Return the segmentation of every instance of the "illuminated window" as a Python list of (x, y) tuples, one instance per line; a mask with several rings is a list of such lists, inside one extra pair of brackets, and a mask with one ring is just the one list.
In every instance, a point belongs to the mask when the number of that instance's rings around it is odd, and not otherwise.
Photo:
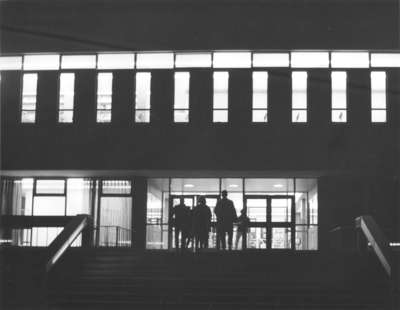
[(368, 68), (369, 66), (369, 53), (367, 52), (332, 52), (331, 55), (331, 67), (334, 68)]
[(289, 67), (289, 54), (287, 53), (253, 53), (253, 67)]
[(96, 55), (63, 55), (61, 59), (61, 69), (95, 69), (96, 67)]
[(136, 66), (138, 69), (169, 69), (173, 68), (174, 64), (174, 54), (172, 53), (138, 53), (137, 55)]
[(113, 77), (112, 73), (98, 73), (97, 90), (97, 123), (104, 123), (111, 122), (112, 97), (112, 81)]
[(268, 72), (253, 72), (253, 87), (252, 120), (254, 122), (267, 122), (268, 120)]
[(213, 101), (213, 123), (219, 122), (224, 123), (228, 122), (228, 94), (229, 72), (214, 72), (213, 77), (214, 88)]
[(332, 106), (331, 117), (331, 121), (337, 123), (342, 123), (347, 122), (347, 72), (331, 72), (331, 84), (332, 88), (331, 99)]
[(211, 53), (177, 53), (176, 56), (175, 62), (175, 66), (178, 68), (202, 68), (211, 67)]
[(184, 123), (189, 122), (189, 92), (190, 76), (189, 72), (175, 72), (175, 90), (174, 113), (174, 122)]
[(136, 75), (136, 87), (135, 118), (135, 122), (140, 123), (150, 123), (150, 111), (151, 107), (150, 103), (151, 93), (151, 72), (137, 72)]
[(122, 54), (98, 54), (98, 58), (97, 67), (99, 69), (105, 70), (120, 69), (134, 69), (135, 60), (135, 56), (133, 53), (129, 54), (124, 54), (120, 53)]
[(0, 71), (15, 70), (20, 70), (22, 67), (22, 57), (14, 56), (16, 57), (11, 56), (9, 57), (0, 57)]
[(329, 53), (327, 52), (295, 52), (291, 53), (291, 66), (295, 68), (328, 68), (329, 66)]
[(371, 74), (371, 121), (374, 123), (384, 123), (387, 121), (386, 100), (386, 72), (378, 71), (372, 71)]
[(37, 90), (37, 85), (38, 75), (35, 73), (23, 74), (23, 84), (22, 103), (22, 107), (21, 122), (26, 123), (34, 123), (36, 119), (36, 112)]
[(292, 123), (303, 123), (307, 122), (307, 72), (293, 72), (292, 75)]
[(250, 68), (251, 66), (251, 53), (249, 52), (215, 52), (213, 55), (213, 67), (216, 68)]
[(28, 55), (24, 56), (24, 61), (23, 66), (24, 70), (58, 70), (60, 65), (60, 56), (56, 54), (57, 55)]
[(400, 54), (398, 53), (372, 53), (371, 56), (371, 67), (400, 67)]
[(59, 117), (58, 119), (60, 123), (73, 123), (74, 97), (74, 91), (75, 73), (60, 73), (60, 78), (59, 109)]

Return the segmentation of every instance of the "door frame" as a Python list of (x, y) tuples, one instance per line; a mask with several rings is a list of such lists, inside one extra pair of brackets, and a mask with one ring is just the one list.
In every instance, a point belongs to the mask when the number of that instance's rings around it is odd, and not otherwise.
[[(247, 217), (248, 212), (247, 199), (266, 199), (266, 222), (256, 222), (250, 223), (249, 228), (253, 227), (257, 227), (266, 228), (266, 250), (283, 251), (281, 250), (290, 251), (295, 251), (295, 195), (277, 195), (247, 194), (243, 196), (243, 204)], [(272, 199), (291, 199), (291, 217), (289, 222), (272, 222)], [(291, 232), (290, 248), (286, 249), (272, 249), (272, 228), (290, 228)], [(243, 238), (243, 249), (247, 249), (247, 235), (246, 238)]]

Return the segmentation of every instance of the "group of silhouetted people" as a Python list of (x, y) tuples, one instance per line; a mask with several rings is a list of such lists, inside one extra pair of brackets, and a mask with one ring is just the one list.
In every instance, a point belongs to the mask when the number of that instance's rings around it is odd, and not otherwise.
[[(192, 210), (182, 202), (175, 206), (172, 211), (172, 216), (174, 220), (175, 234), (175, 249), (186, 249), (191, 241), (196, 250), (208, 248), (209, 238), (209, 233), (211, 229), (211, 221), (212, 215), (210, 207), (206, 205), (206, 200), (204, 196), (199, 196), (197, 205)], [(227, 190), (222, 190), (222, 198), (218, 200), (214, 210), (217, 220), (216, 226), (217, 236), (217, 249), (226, 249), (226, 237), (228, 237), (228, 249), (232, 250), (233, 232), (234, 223), (238, 224), (236, 239), (236, 249), (240, 238), (245, 238), (249, 223), (249, 219), (243, 209), (241, 214), (238, 218), (236, 212), (233, 201), (227, 198)]]

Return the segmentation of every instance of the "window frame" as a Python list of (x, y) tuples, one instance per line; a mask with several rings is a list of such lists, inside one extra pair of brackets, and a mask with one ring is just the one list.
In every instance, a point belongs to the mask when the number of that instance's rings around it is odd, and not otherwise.
[[(114, 84), (114, 71), (110, 70), (97, 70), (96, 73), (96, 86), (95, 90), (96, 98), (96, 111), (95, 120), (96, 124), (111, 124), (113, 120), (113, 104)], [(99, 75), (103, 73), (110, 73), (111, 75), (111, 95), (110, 93), (111, 100), (110, 109), (99, 109), (98, 105), (99, 93), (98, 95), (99, 87)], [(110, 113), (110, 120), (105, 122), (106, 121), (98, 121), (99, 110), (100, 111), (109, 111)]]
[[(311, 70), (306, 70), (306, 68), (293, 68), (291, 71), (290, 82), (291, 80), (291, 98), (290, 121), (292, 125), (297, 126), (304, 126), (309, 124), (310, 123), (309, 116), (309, 85), (309, 71)], [(294, 108), (293, 105), (294, 90), (293, 87), (293, 74), (295, 73), (305, 73), (306, 75), (306, 87), (305, 91), (306, 97), (306, 108)], [(293, 118), (295, 111), (305, 111), (306, 113), (306, 119), (303, 123), (303, 121), (293, 121)]]
[[(230, 96), (229, 92), (230, 86), (230, 74), (231, 70), (220, 68), (222, 69), (212, 70), (212, 111), (211, 118), (212, 116), (211, 123), (214, 125), (225, 125), (229, 124), (230, 115), (229, 114), (229, 102)], [(227, 73), (228, 77), (227, 78), (227, 88), (226, 92), (227, 96), (227, 108), (215, 108), (215, 83), (214, 74), (217, 73)], [(215, 121), (214, 118), (214, 113), (217, 111), (226, 111), (227, 115), (227, 120), (223, 122), (221, 121)]]
[[(75, 107), (76, 105), (76, 96), (75, 92), (76, 86), (76, 72), (72, 70), (59, 70), (58, 73), (58, 95), (57, 116), (57, 124), (62, 126), (65, 125), (71, 125), (75, 123), (76, 119)], [(61, 109), (60, 107), (61, 83), (61, 74), (63, 74), (64, 73), (71, 73), (74, 75), (73, 96), (73, 105), (72, 109)], [(60, 122), (60, 112), (62, 111), (72, 111), (72, 121), (70, 122)]]

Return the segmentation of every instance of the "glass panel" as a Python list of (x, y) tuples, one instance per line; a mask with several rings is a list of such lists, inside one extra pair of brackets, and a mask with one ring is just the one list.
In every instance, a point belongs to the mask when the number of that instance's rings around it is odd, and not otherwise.
[(25, 74), (23, 76), (23, 96), (25, 96), (30, 95), (35, 96), (35, 103), (36, 101), (37, 87), (37, 83), (38, 75), (35, 73)]
[(189, 88), (190, 76), (189, 72), (176, 72), (175, 75), (175, 97), (174, 108), (177, 109), (188, 109), (189, 107)]
[(253, 110), (252, 113), (252, 121), (255, 122), (267, 122), (268, 120), (268, 111), (266, 110)]
[(374, 122), (381, 122), (383, 123), (387, 121), (386, 116), (386, 110), (372, 110), (371, 113), (371, 121)]
[(273, 227), (272, 230), (272, 241), (271, 248), (274, 249), (290, 249), (291, 247), (291, 230), (290, 228), (280, 227)]
[(51, 243), (63, 229), (62, 227), (47, 227), (43, 228), (33, 228), (32, 231), (32, 238), (31, 243), (32, 241), (32, 246), (45, 247), (49, 246)]
[(331, 74), (332, 90), (332, 109), (346, 109), (347, 107), (347, 76), (346, 72), (332, 72)]
[(228, 111), (226, 110), (214, 110), (213, 113), (213, 122), (219, 122), (224, 123), (228, 122)]
[(100, 235), (99, 246), (123, 246), (130, 245), (131, 237), (130, 239), (132, 208), (132, 197), (102, 197), (100, 203), (101, 208), (100, 215)]
[(347, 110), (332, 110), (332, 122), (347, 122)]
[(296, 250), (317, 250), (318, 248), (318, 227), (316, 226), (296, 226), (296, 235), (295, 244)]
[(371, 57), (371, 67), (400, 67), (400, 54), (398, 53), (381, 53), (377, 54), (372, 52)]
[(65, 190), (65, 180), (37, 180), (36, 183), (36, 193), (41, 194), (64, 194)]
[(371, 105), (372, 109), (386, 109), (386, 74), (385, 72), (381, 72), (373, 71), (375, 72), (371, 72)]
[(292, 113), (292, 122), (296, 122), (303, 123), (307, 122), (307, 110), (293, 110)]
[(47, 216), (64, 216), (65, 214), (65, 197), (63, 196), (35, 196), (34, 198), (33, 215), (36, 216), (46, 215)]
[(228, 107), (228, 86), (229, 76), (228, 72), (214, 72), (213, 77), (214, 88), (213, 105), (214, 109), (227, 109)]
[(22, 111), (21, 122), (26, 123), (35, 123), (35, 111)]
[(72, 110), (74, 106), (74, 88), (75, 74), (73, 73), (64, 73), (60, 74), (60, 93), (59, 102), (60, 106), (58, 107), (62, 110), (63, 109), (70, 109)]
[(58, 70), (59, 68), (59, 61), (60, 57), (57, 53), (57, 55), (28, 55), (24, 56), (24, 70)]
[(295, 109), (306, 109), (307, 107), (307, 72), (293, 72), (292, 75), (292, 108)]
[(290, 199), (282, 199), (275, 198), (271, 199), (271, 221), (274, 222), (290, 222), (291, 220), (291, 216), (292, 200)]
[(213, 55), (213, 67), (216, 68), (250, 68), (251, 66), (251, 53), (249, 52), (215, 52)]
[(266, 72), (253, 72), (253, 109), (267, 109), (268, 105), (268, 73)]
[(267, 232), (266, 228), (262, 227), (251, 227), (250, 229), (249, 227), (249, 231), (247, 234), (247, 248), (250, 249), (266, 249), (267, 247)]
[(318, 224), (318, 188), (317, 179), (308, 178), (302, 179), (297, 178), (296, 181), (296, 192), (295, 196), (296, 214), (296, 224)]
[(22, 57), (16, 57), (13, 56), (9, 57), (0, 57), (0, 71), (15, 70), (20, 70), (22, 67)]
[(73, 121), (73, 111), (71, 110), (60, 110), (59, 113), (59, 120), (57, 120), (61, 123), (72, 123)]
[(185, 123), (189, 122), (189, 110), (175, 110), (174, 113), (174, 122), (181, 123)]
[(211, 53), (195, 53), (181, 54), (177, 53), (176, 55), (175, 66), (178, 68), (188, 68), (192, 67), (193, 68), (198, 67), (196, 68), (205, 67), (211, 67)]
[(135, 122), (140, 123), (149, 123), (150, 121), (150, 110), (137, 110), (135, 114)]
[(94, 55), (63, 55), (61, 59), (61, 69), (95, 69), (96, 67), (96, 56)]
[(259, 194), (268, 195), (272, 195), (276, 194), (280, 195), (284, 194), (293, 193), (294, 189), (294, 179), (277, 179), (279, 178), (274, 179), (270, 178), (271, 179), (253, 178), (245, 178), (245, 193)]
[(111, 122), (111, 112), (110, 110), (104, 111), (99, 110), (98, 112), (97, 110), (97, 117), (96, 121), (99, 123), (106, 123)]
[[(15, 180), (13, 183), (14, 188), (13, 189), (12, 211), (12, 215), (28, 215), (28, 216), (32, 215), (32, 211), (33, 189), (33, 179), (24, 178), (20, 180)], [(4, 200), (7, 197), (3, 197)]]
[[(241, 211), (243, 208), (243, 180), (239, 178), (223, 178), (225, 179), (221, 179), (221, 190), (227, 190), (228, 194), (228, 198), (232, 200), (234, 204), (236, 211), (237, 215), (239, 216)], [(215, 206), (215, 204), (212, 205)]]
[(100, 69), (134, 69), (135, 60), (135, 56), (132, 52), (132, 54), (125, 54), (119, 53), (121, 54), (98, 54), (98, 59), (97, 68)]
[(172, 53), (138, 53), (137, 56), (137, 61), (136, 65), (138, 69), (169, 69), (173, 68), (174, 64), (174, 54)]
[(176, 195), (183, 195), (183, 194), (187, 195), (194, 194), (205, 195), (210, 194), (219, 195), (219, 179), (215, 178), (175, 178), (171, 180), (171, 194)]
[(329, 66), (329, 53), (327, 52), (292, 52), (291, 55), (291, 66), (295, 68), (328, 68)]
[(289, 67), (289, 54), (287, 53), (253, 53), (253, 67)]
[(102, 181), (102, 193), (105, 194), (110, 194), (115, 195), (122, 194), (127, 195), (131, 194), (131, 182), (126, 180), (105, 180), (107, 181)]
[(150, 105), (151, 85), (151, 73), (149, 72), (140, 72), (136, 73), (136, 101), (135, 105), (136, 109), (150, 109)]
[(266, 198), (247, 198), (246, 201), (247, 211), (247, 215), (250, 219), (251, 222), (266, 222), (267, 220), (267, 202)]
[(368, 68), (369, 66), (369, 53), (367, 52), (332, 52), (331, 55), (331, 64), (332, 68)]
[(91, 197), (92, 193), (92, 182), (88, 180), (81, 179), (75, 178), (71, 178), (67, 180), (67, 215), (87, 214), (91, 215), (91, 199), (94, 199), (94, 197)]

